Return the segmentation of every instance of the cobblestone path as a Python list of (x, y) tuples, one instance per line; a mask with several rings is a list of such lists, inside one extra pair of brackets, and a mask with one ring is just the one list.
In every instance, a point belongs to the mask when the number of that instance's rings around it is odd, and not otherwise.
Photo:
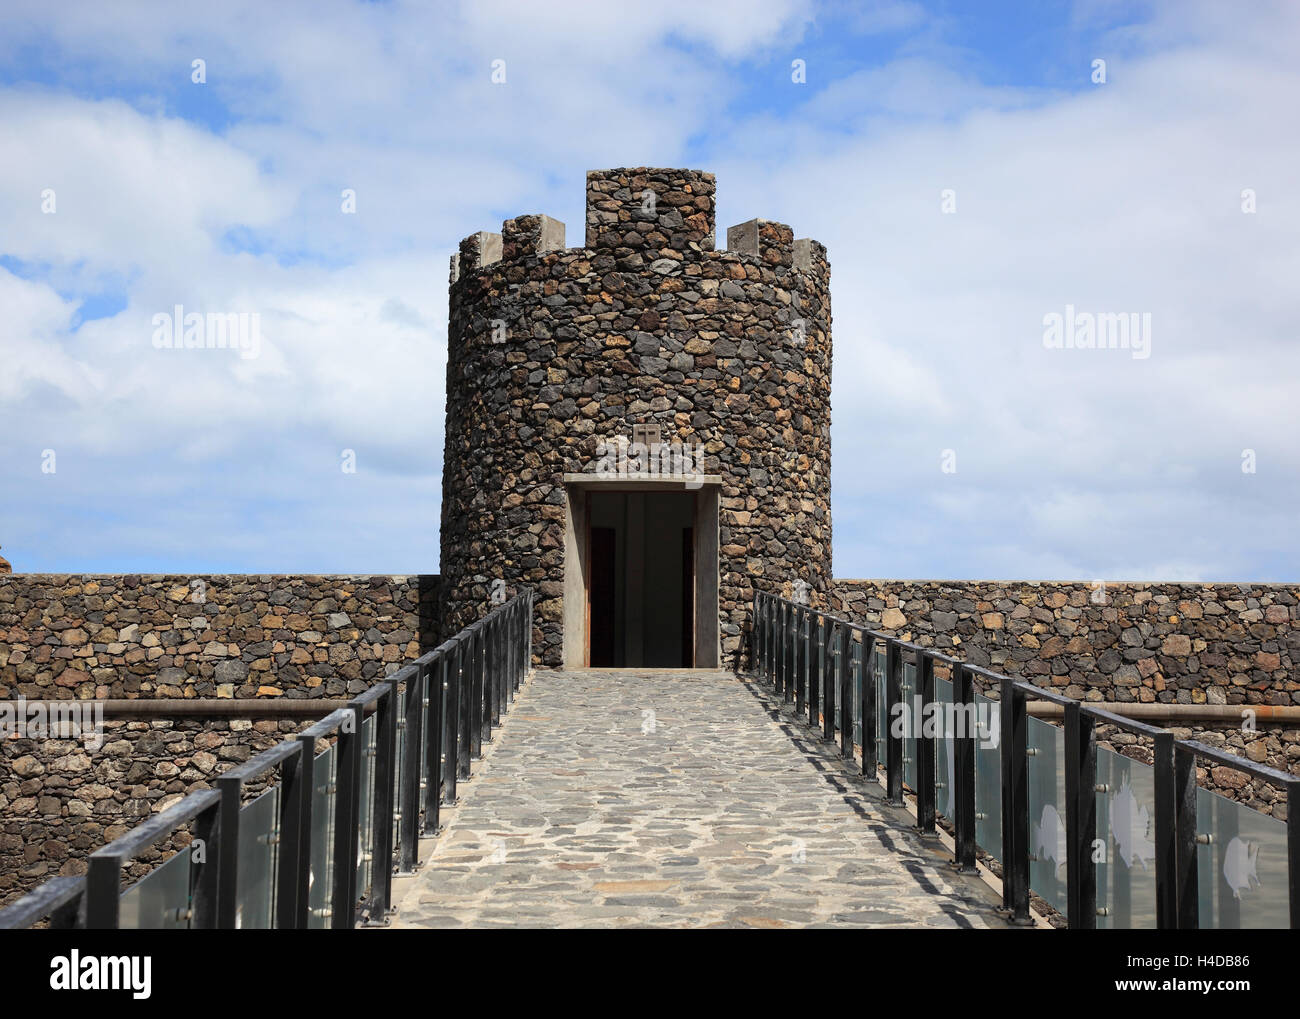
[(395, 927), (520, 926), (784, 927), (789, 926), (1000, 926), (992, 891), (975, 878), (951, 874), (943, 848), (912, 833), (905, 813), (884, 804), (882, 791), (855, 775), (800, 723), (784, 715), (767, 689), (726, 673), (558, 672), (539, 670), (511, 708), (474, 778), (460, 788), (462, 797), (419, 873), (401, 888)]

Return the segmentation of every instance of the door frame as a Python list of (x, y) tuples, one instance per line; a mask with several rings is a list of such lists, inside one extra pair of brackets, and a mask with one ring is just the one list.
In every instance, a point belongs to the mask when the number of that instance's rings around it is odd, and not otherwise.
[(719, 560), (719, 510), (721, 477), (714, 475), (697, 476), (694, 482), (632, 475), (609, 478), (567, 473), (563, 478), (566, 496), (564, 549), (563, 616), (563, 666), (570, 669), (590, 667), (590, 625), (589, 608), (590, 586), (590, 492), (695, 492), (694, 536), (695, 592), (694, 669), (716, 669), (720, 667)]

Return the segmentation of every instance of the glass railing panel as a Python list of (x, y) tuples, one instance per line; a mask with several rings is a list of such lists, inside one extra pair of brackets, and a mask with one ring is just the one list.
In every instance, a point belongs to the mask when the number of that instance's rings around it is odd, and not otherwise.
[[(978, 739), (975, 746), (976, 794), (975, 812), (976, 842), (979, 847), (1000, 860), (1002, 856), (1001, 833), (1001, 764), (999, 743), (991, 738)], [(998, 703), (977, 692), (975, 699), (977, 713), (980, 719), (996, 729), (998, 725)]]
[(1202, 928), (1288, 928), (1290, 924), (1288, 900), (1287, 827), (1284, 822), (1204, 789), (1197, 789), (1197, 832), (1210, 840), (1198, 846), (1199, 923)]
[(280, 789), (277, 785), (265, 791), (241, 810), (238, 843), (236, 928), (269, 929), (274, 928), (274, 910), (279, 837)]
[(1152, 767), (1101, 747), (1097, 747), (1097, 783), (1104, 788), (1097, 793), (1097, 837), (1101, 844), (1097, 857), (1097, 927), (1110, 929), (1151, 928), (1156, 926), (1156, 889), (1154, 772)]
[(882, 767), (886, 762), (886, 751), (885, 738), (888, 724), (886, 706), (887, 691), (885, 682), (887, 657), (883, 650), (879, 650), (874, 656), (875, 693), (876, 703), (876, 731), (875, 735), (877, 760)]
[(120, 928), (136, 930), (151, 929), (186, 929), (190, 928), (191, 884), (191, 849), (186, 846), (127, 890), (120, 898)]
[(314, 763), (311, 816), (311, 865), (309, 881), (309, 915), (308, 926), (312, 928), (328, 928), (331, 924), (330, 914), (333, 899), (334, 819), (336, 799), (336, 749), (332, 747), (316, 758)]
[(863, 686), (864, 648), (860, 639), (856, 638), (851, 641), (849, 667), (853, 670), (850, 674), (850, 699), (847, 707), (853, 743), (862, 746), (861, 717), (861, 701)]
[(904, 737), (902, 750), (903, 764), (903, 780), (906, 787), (915, 791), (917, 771), (916, 763), (918, 751), (915, 727), (919, 720), (914, 717), (914, 698), (920, 692), (914, 664), (904, 662), (900, 671), (900, 697), (902, 706), (901, 713)]
[(1064, 731), (1059, 727), (1030, 716), (1027, 720), (1029, 827), (1030, 849), (1030, 887), (1055, 908), (1065, 913), (1068, 903), (1066, 866), (1067, 856)]
[(936, 677), (934, 681), (935, 712), (933, 725), (935, 736), (934, 750), (935, 758), (936, 811), (947, 818), (953, 819), (952, 795), (955, 784), (955, 747), (954, 736), (958, 734), (955, 727), (952, 709), (953, 687), (950, 681)]

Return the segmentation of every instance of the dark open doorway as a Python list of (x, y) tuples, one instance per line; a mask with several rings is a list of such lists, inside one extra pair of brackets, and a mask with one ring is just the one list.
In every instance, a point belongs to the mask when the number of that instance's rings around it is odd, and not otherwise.
[(587, 514), (588, 663), (593, 667), (638, 667), (689, 668), (695, 665), (695, 542), (696, 492), (627, 491), (590, 493)]

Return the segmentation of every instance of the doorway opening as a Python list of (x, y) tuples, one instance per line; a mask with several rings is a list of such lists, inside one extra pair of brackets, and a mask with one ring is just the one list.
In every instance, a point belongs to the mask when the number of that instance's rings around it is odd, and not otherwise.
[(588, 664), (593, 667), (692, 668), (695, 664), (696, 555), (695, 528), (697, 509), (695, 491), (625, 491), (587, 493), (588, 566)]

